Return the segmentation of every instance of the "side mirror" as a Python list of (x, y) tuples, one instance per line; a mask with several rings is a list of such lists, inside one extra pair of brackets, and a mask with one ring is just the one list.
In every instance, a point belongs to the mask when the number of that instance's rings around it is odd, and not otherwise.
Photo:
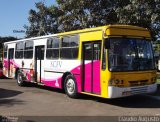
[(105, 44), (105, 49), (110, 49), (110, 40), (109, 39), (105, 39), (104, 46)]

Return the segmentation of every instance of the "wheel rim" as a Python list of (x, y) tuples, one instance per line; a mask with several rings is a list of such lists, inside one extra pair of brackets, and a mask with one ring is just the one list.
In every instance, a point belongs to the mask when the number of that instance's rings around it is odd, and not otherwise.
[(73, 94), (75, 90), (75, 84), (74, 80), (70, 79), (68, 79), (66, 86), (67, 86), (67, 90), (69, 94)]
[(22, 77), (19, 73), (18, 75), (18, 82), (20, 85), (22, 81)]

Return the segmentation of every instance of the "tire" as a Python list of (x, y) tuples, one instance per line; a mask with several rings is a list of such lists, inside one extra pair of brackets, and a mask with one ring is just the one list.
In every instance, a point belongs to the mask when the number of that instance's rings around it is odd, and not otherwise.
[(68, 96), (71, 98), (78, 98), (78, 93), (77, 86), (75, 78), (71, 75), (68, 75), (65, 79), (64, 86), (65, 92), (67, 95)]
[(23, 79), (23, 75), (20, 70), (19, 72), (18, 70), (17, 79), (17, 84), (20, 86), (25, 86), (26, 85), (24, 80)]

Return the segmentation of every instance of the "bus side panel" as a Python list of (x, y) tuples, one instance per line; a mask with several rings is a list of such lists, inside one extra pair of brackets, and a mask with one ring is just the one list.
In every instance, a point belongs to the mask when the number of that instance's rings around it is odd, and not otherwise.
[(93, 75), (93, 93), (100, 94), (101, 93), (100, 80), (100, 61), (94, 61), (93, 64), (94, 68), (93, 66), (93, 72), (94, 70)]
[(24, 76), (26, 77), (26, 81), (34, 81), (33, 75), (34, 63), (33, 59), (24, 59), (26, 60), (21, 60), (21, 62), (19, 62), (21, 67), (23, 70)]
[[(94, 61), (92, 65), (92, 62), (91, 61), (87, 61), (86, 63), (85, 61), (85, 71), (84, 71), (85, 73), (84, 82), (85, 80), (84, 85), (84, 90), (87, 92), (91, 92), (93, 89), (93, 93), (99, 94), (101, 93), (100, 84), (100, 61)], [(93, 65), (93, 67), (91, 66)]]
[(7, 77), (8, 77), (8, 60), (5, 58), (3, 61), (3, 75)]
[(44, 78), (41, 79), (41, 80), (44, 84), (45, 85), (51, 87), (58, 88), (62, 88), (62, 82), (61, 84), (62, 78), (63, 73), (62, 75), (62, 73), (58, 73), (51, 71), (44, 70)]
[(92, 65), (91, 61), (86, 61), (85, 64), (84, 68), (85, 66), (84, 72), (85, 76), (84, 74), (84, 90), (87, 92), (91, 92), (92, 90), (91, 91), (92, 87), (91, 85), (92, 83), (92, 73), (91, 68), (92, 70)]
[(79, 93), (82, 92), (82, 84), (81, 80), (82, 82), (81, 77), (81, 72), (80, 74), (81, 69), (81, 65), (78, 66), (71, 70), (71, 72), (74, 76), (76, 80), (78, 91)]
[(76, 79), (78, 91), (78, 93), (81, 93), (82, 91), (82, 87), (81, 76), (80, 75), (76, 75), (74, 76)]
[[(17, 65), (16, 65), (14, 60), (12, 60), (14, 59), (10, 60), (10, 64), (9, 63), (8, 59), (4, 59), (3, 64), (3, 74), (4, 76), (9, 77), (8, 74), (8, 68), (10, 68), (10, 74), (10, 78), (14, 78), (15, 76), (15, 71), (17, 67)], [(8, 66), (10, 65), (10, 67)]]
[[(24, 59), (23, 57), (20, 59), (15, 59), (15, 52), (16, 54), (15, 49), (15, 47), (16, 43), (12, 43), (7, 45), (8, 46), (7, 53), (7, 58), (4, 58), (3, 63), (3, 72), (4, 76), (11, 78), (15, 78), (17, 69), (21, 69), (22, 67), (24, 75), (25, 77), (26, 75), (26, 81), (29, 81), (31, 76), (30, 75), (30, 65), (32, 61), (32, 59)], [(10, 55), (10, 50), (13, 49), (13, 51)], [(12, 56), (12, 59), (9, 59), (9, 56)], [(9, 74), (10, 76), (7, 75)]]
[[(10, 70), (11, 68), (10, 72), (10, 76), (13, 78), (15, 78), (16, 71), (17, 69), (21, 69), (22, 67), (24, 75), (25, 77), (26, 75), (26, 81), (30, 81), (31, 79), (30, 69), (29, 65), (32, 63), (29, 63), (33, 61), (29, 60), (24, 59), (26, 60), (20, 59), (13, 59), (15, 60), (10, 60)], [(4, 59), (4, 63), (3, 72), (4, 76), (8, 77), (8, 67), (9, 69), (8, 64), (8, 60), (6, 59)], [(24, 68), (26, 69), (23, 69)]]
[[(14, 78), (15, 76), (15, 72), (17, 65), (15, 65), (15, 61), (13, 60), (14, 59), (10, 60), (10, 76), (7, 77)], [(9, 69), (9, 66), (8, 67)]]
[(62, 88), (63, 85), (62, 81), (64, 81), (64, 79), (62, 80), (63, 75), (68, 72), (69, 73), (73, 74), (76, 80), (78, 89), (78, 92), (81, 92), (80, 71), (80, 61), (78, 60), (45, 60), (45, 64), (46, 64), (48, 65), (44, 65), (44, 77), (42, 78), (42, 82), (47, 86), (58, 88)]

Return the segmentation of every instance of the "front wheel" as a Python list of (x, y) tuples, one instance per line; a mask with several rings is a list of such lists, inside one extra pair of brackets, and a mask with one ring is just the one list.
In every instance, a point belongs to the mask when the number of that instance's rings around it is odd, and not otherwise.
[(71, 75), (69, 75), (65, 78), (65, 82), (64, 86), (65, 92), (69, 97), (74, 98), (78, 98), (78, 93), (77, 86), (75, 78)]
[(17, 84), (20, 86), (25, 86), (25, 81), (23, 79), (23, 74), (19, 71), (18, 70), (17, 79)]

